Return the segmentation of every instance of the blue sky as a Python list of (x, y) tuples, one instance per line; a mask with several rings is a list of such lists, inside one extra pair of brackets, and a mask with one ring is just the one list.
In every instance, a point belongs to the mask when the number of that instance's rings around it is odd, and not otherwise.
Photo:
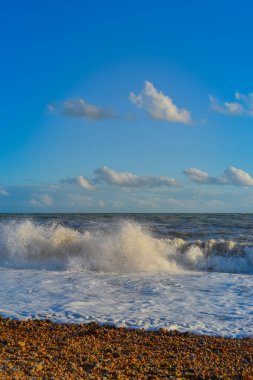
[(78, 0), (1, 1), (0, 8), (0, 38), (1, 42), (0, 83), (1, 138), (0, 143), (0, 212), (235, 212), (253, 212), (253, 75), (252, 15), (253, 6), (251, 1), (218, 1), (183, 0), (129, 1), (125, 2), (96, 0), (91, 2)]

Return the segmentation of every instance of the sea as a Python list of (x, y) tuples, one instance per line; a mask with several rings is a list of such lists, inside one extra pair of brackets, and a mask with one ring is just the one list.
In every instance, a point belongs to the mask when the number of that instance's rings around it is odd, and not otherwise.
[(49, 319), (56, 322), (73, 323), (88, 323), (92, 321), (103, 324), (150, 330), (164, 329), (204, 334), (232, 337), (253, 337), (253, 214), (74, 214), (0, 214), (0, 315), (17, 319)]

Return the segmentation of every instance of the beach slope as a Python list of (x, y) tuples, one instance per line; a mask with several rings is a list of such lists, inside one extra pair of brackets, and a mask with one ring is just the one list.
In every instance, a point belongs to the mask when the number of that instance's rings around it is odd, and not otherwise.
[(100, 326), (96, 323), (82, 324), (61, 324), (53, 323), (47, 320), (36, 320), (20, 321), (0, 318), (0, 379), (7, 379), (148, 379), (253, 379), (253, 338), (233, 339), (166, 331), (162, 329), (151, 332), (106, 326)]

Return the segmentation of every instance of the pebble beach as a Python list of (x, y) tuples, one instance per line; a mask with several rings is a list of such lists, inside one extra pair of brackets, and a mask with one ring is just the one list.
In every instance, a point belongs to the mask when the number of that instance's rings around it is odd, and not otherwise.
[(54, 323), (48, 320), (15, 320), (1, 317), (0, 322), (0, 379), (163, 379), (253, 379), (253, 338), (249, 337), (240, 339), (182, 333), (161, 329), (157, 331), (148, 331), (114, 327), (107, 325), (102, 326), (95, 323), (81, 324), (64, 324)]

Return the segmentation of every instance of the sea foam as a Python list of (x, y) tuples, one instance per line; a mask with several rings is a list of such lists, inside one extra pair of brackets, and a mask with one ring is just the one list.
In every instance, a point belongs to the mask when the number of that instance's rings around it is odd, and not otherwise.
[(253, 273), (253, 247), (243, 245), (232, 240), (225, 241), (212, 239), (205, 241), (188, 241), (176, 238), (168, 239), (155, 236), (146, 228), (135, 222), (121, 222), (116, 228), (112, 226), (111, 230), (81, 231), (73, 228), (65, 227), (59, 224), (43, 225), (28, 220), (20, 222), (8, 222), (0, 225), (0, 267), (11, 268), (59, 270), (86, 270), (102, 272), (130, 273), (143, 272), (157, 273), (161, 272), (178, 273), (193, 271), (208, 271), (234, 273)]

